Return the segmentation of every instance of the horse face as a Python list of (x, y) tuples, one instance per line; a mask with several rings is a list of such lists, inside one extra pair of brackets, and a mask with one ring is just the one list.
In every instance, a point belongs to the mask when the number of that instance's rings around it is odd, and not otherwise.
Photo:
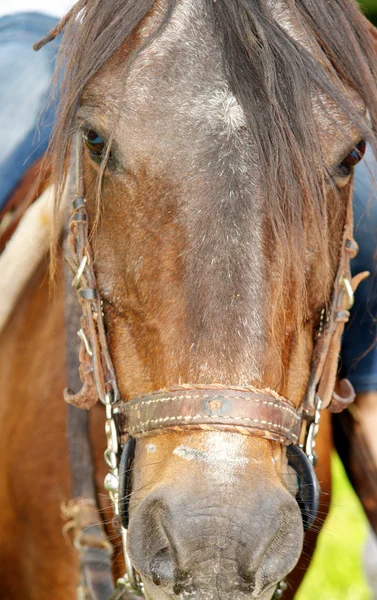
[[(78, 115), (86, 138), (85, 184), (92, 223), (96, 218), (97, 150), (102, 141), (112, 137), (111, 152), (102, 183), (101, 218), (93, 236), (94, 255), (112, 354), (123, 398), (128, 398), (181, 383), (243, 385), (275, 389), (299, 406), (307, 383), (316, 314), (328, 299), (345, 211), (345, 198), (350, 192), (348, 177), (341, 194), (328, 187), (328, 260), (322, 260), (310, 227), (304, 227), (308, 247), (300, 266), (308, 275), (308, 298), (297, 298), (307, 306), (305, 313), (295, 310), (295, 280), (280, 282), (284, 255), (265, 212), (269, 201), (279, 205), (279, 189), (275, 190), (276, 198), (266, 198), (256, 144), (261, 143), (247, 125), (245, 113), (230, 88), (224, 70), (221, 51), (202, 2), (179, 2), (167, 28), (133, 61), (124, 85), (123, 69), (130, 47), (146, 35), (158, 12), (150, 14), (138, 34), (139, 38), (127, 44), (87, 87)], [(138, 439), (133, 467), (133, 488), (130, 507), (129, 550), (133, 564), (142, 577), (148, 598), (270, 599), (277, 582), (292, 570), (301, 553), (303, 536), (301, 516), (295, 499), (296, 483), (292, 479), (283, 448), (276, 443), (235, 433), (196, 431), (170, 433)], [(329, 167), (342, 160), (346, 144), (332, 121), (341, 121), (353, 141), (358, 135), (328, 99), (324, 100), (331, 117), (313, 100), (322, 146)], [(294, 37), (301, 40), (303, 33), (281, 6), (281, 19)]]

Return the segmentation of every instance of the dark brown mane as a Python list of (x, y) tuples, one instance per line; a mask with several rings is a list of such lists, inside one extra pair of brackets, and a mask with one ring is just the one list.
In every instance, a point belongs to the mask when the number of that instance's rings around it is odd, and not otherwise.
[[(271, 226), (271, 235), (277, 239), (284, 255), (280, 257), (283, 276), (294, 281), (298, 294), (305, 300), (307, 283), (303, 263), (306, 247), (305, 223), (310, 222), (315, 245), (326, 268), (333, 267), (337, 257), (328, 255), (328, 210), (324, 188), (326, 172), (318, 167), (321, 162), (320, 142), (313, 113), (311, 98), (314, 89), (331, 97), (365, 138), (376, 148), (374, 133), (377, 129), (377, 61), (366, 20), (352, 0), (288, 0), (289, 9), (306, 29), (308, 40), (324, 54), (331, 68), (326, 69), (288, 35), (271, 15), (271, 3), (266, 0), (207, 0), (206, 5), (208, 26), (213, 28), (223, 49), (223, 59), (230, 87), (241, 104), (258, 148), (266, 200), (266, 214)], [(64, 167), (71, 138), (76, 126), (75, 116), (84, 88), (137, 28), (154, 5), (154, 0), (81, 0), (75, 6), (66, 22), (60, 62), (64, 67), (60, 108), (52, 149), (54, 177), (60, 191), (64, 178)], [(342, 90), (345, 84), (357, 92), (369, 111), (370, 123), (358, 111)], [(156, 29), (146, 43), (156, 38), (169, 21), (177, 0), (165, 0), (165, 10)]]

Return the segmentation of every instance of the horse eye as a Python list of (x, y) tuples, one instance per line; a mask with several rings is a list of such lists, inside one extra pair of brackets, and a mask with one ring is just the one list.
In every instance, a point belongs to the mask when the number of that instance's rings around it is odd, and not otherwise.
[(104, 153), (105, 147), (105, 142), (95, 130), (89, 129), (84, 132), (84, 141), (88, 149), (91, 156), (96, 159), (102, 159)]
[(337, 168), (337, 175), (341, 177), (349, 177), (351, 174), (353, 169), (363, 158), (365, 154), (366, 150), (366, 142), (363, 140), (356, 145)]

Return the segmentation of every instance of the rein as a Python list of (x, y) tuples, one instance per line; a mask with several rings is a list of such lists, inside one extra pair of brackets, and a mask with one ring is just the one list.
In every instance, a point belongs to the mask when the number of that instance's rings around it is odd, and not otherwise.
[[(79, 131), (75, 146), (75, 192), (70, 209), (69, 232), (66, 248), (66, 309), (68, 386), (63, 395), (69, 404), (68, 433), (71, 470), (73, 474), (73, 498), (65, 511), (72, 520), (68, 525), (74, 530), (74, 543), (80, 552), (81, 577), (77, 598), (87, 600), (131, 600), (144, 592), (140, 578), (133, 568), (127, 553), (128, 499), (131, 489), (129, 474), (135, 446), (139, 437), (193, 429), (229, 431), (275, 441), (286, 446), (288, 461), (300, 476), (301, 486), (296, 498), (302, 511), (304, 528), (308, 529), (316, 518), (320, 492), (314, 471), (315, 460), (315, 439), (318, 432), (321, 408), (338, 413), (354, 401), (355, 394), (348, 380), (336, 381), (341, 339), (353, 300), (354, 290), (369, 273), (362, 273), (351, 279), (350, 260), (357, 254), (357, 245), (353, 238), (352, 193), (348, 202), (337, 271), (333, 287), (332, 301), (327, 315), (323, 310), (312, 357), (308, 387), (302, 404), (298, 409), (274, 390), (216, 385), (184, 385), (154, 392), (125, 402), (121, 399), (107, 341), (100, 295), (97, 285), (89, 237), (89, 227), (84, 190), (82, 161), (83, 153), (81, 135)], [(105, 427), (107, 443), (105, 458), (109, 471), (104, 481), (113, 505), (114, 522), (120, 527), (127, 572), (114, 589), (111, 574), (111, 545), (108, 541), (98, 513), (93, 482), (93, 471), (88, 434), (87, 413), (78, 409), (90, 409), (99, 399), (104, 405), (106, 413)], [(81, 389), (76, 393), (72, 390), (78, 389), (76, 327), (71, 325), (78, 323)], [(281, 598), (285, 584), (280, 584), (274, 597)], [(74, 276), (71, 286), (69, 270)], [(79, 303), (72, 303), (75, 294)]]

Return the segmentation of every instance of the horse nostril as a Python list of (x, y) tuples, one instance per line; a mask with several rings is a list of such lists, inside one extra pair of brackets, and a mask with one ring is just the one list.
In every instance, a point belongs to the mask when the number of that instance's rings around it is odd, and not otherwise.
[(255, 573), (254, 573), (243, 563), (238, 565), (238, 572), (240, 579), (243, 583), (243, 585), (244, 591), (253, 592), (255, 588)]
[(173, 591), (175, 595), (179, 596), (184, 590), (186, 594), (192, 593), (188, 586), (189, 573), (186, 571), (181, 569), (177, 569), (175, 575), (175, 582), (173, 587)]
[(185, 586), (184, 585), (188, 578), (188, 573), (185, 571), (178, 568), (172, 554), (173, 554), (170, 548), (166, 547), (156, 553), (149, 565), (150, 575), (153, 582), (156, 586), (167, 585), (173, 585), (173, 591), (176, 596), (181, 594)]
[(153, 583), (157, 586), (159, 586), (161, 582), (161, 578), (158, 572), (151, 568), (151, 572), (152, 578)]
[(167, 583), (173, 580), (175, 572), (175, 565), (174, 561), (171, 556), (169, 548), (165, 547), (156, 553), (150, 563), (150, 572), (153, 583), (157, 586), (161, 585), (161, 583)]
[(182, 593), (183, 589), (183, 585), (180, 583), (178, 583), (174, 585), (173, 590), (174, 594), (178, 596)]

